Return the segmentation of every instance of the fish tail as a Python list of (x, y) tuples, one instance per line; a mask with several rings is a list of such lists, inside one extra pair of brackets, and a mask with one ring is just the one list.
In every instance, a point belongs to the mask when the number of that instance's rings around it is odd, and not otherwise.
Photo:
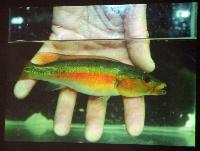
[(25, 80), (30, 79), (28, 75), (28, 74), (23, 71), (20, 76), (19, 79), (20, 80)]
[(19, 80), (23, 80), (30, 79), (29, 73), (28, 75), (25, 71), (25, 68), (29, 67), (33, 65), (32, 63), (27, 61), (25, 66), (22, 72), (19, 77)]

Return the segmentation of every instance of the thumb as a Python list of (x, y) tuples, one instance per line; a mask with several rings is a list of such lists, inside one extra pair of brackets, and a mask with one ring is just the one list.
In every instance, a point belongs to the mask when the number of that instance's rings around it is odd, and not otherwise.
[(129, 55), (130, 58), (134, 65), (138, 67), (147, 72), (152, 72), (155, 68), (155, 64), (151, 57), (150, 52), (149, 43), (149, 39), (135, 39), (131, 40), (128, 40), (127, 43), (127, 47)]
[(155, 69), (155, 65), (154, 62), (151, 57), (150, 50), (150, 43), (149, 39), (147, 39), (149, 36), (147, 29), (146, 12), (146, 4), (132, 4), (134, 5), (130, 5), (128, 10), (127, 11), (124, 21), (125, 35), (125, 39), (127, 39), (127, 46), (130, 57), (133, 63), (133, 64), (146, 71), (146, 72), (150, 72), (154, 70)]

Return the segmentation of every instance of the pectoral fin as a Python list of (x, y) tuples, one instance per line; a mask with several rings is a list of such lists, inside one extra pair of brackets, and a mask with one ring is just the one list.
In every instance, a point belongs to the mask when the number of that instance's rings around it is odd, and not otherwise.
[(126, 78), (121, 78), (123, 79), (118, 79), (116, 84), (116, 88), (119, 94), (126, 97), (132, 97), (134, 96), (133, 92), (134, 86), (134, 81)]

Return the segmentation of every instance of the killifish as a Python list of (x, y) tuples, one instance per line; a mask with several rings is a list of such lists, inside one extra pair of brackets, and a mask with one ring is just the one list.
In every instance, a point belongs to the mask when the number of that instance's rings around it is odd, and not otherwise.
[(148, 95), (162, 95), (166, 94), (165, 88), (166, 84), (158, 80), (147, 73), (135, 67), (121, 62), (116, 60), (102, 57), (84, 56), (72, 56), (65, 57), (68, 59), (59, 60), (42, 65), (38, 65), (30, 62), (25, 66), (22, 74), (24, 79), (25, 78), (46, 81), (52, 84), (60, 85), (58, 86), (63, 87), (68, 87), (77, 91), (84, 94), (96, 96), (117, 96), (119, 95), (127, 97), (134, 97)]

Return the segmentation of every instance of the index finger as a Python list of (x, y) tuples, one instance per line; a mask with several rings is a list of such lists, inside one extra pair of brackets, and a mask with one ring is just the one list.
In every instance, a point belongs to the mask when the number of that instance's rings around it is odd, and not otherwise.
[[(14, 95), (19, 99), (23, 99), (28, 96), (28, 95), (36, 83), (36, 80), (30, 79), (25, 79), (21, 77), (20, 77), (18, 81), (16, 83), (14, 87)], [(40, 52), (36, 53), (35, 55), (31, 60), (32, 63), (37, 64), (44, 64), (49, 62), (56, 61), (58, 58), (56, 54), (44, 53), (38, 53)], [(40, 51), (48, 48), (46, 47), (44, 43), (42, 47), (41, 47), (39, 51)]]
[(15, 85), (14, 88), (14, 95), (19, 99), (24, 99), (30, 92), (36, 83), (36, 80), (28, 79), (26, 80), (18, 80)]

